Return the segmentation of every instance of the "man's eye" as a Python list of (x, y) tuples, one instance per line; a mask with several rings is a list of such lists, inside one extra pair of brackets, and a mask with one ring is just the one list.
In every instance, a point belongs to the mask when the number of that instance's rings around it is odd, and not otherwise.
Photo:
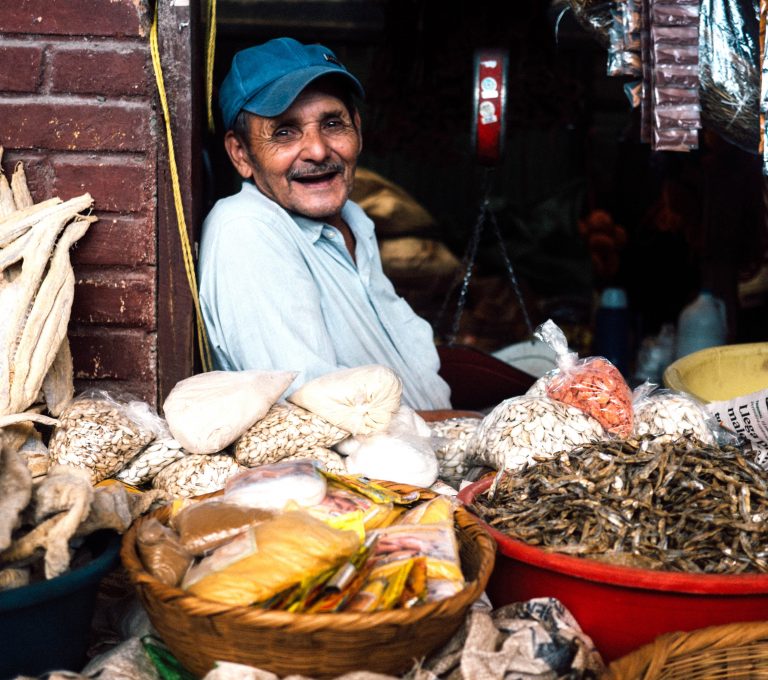
[(292, 138), (295, 134), (294, 130), (290, 128), (277, 128), (273, 133), (273, 137), (280, 139), (288, 139)]

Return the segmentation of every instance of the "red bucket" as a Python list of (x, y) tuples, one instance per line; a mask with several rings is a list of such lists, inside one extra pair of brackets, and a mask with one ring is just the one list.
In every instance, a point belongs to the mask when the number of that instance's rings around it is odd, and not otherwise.
[[(708, 626), (750, 621), (768, 620), (768, 574), (730, 575), (711, 575), (658, 571), (621, 566), (546, 551), (511, 538), (482, 522), (497, 543), (497, 558), (487, 586), (487, 593), (494, 607), (539, 597), (554, 597), (560, 600), (574, 616), (585, 633), (590, 636), (607, 664), (666, 632), (689, 631)], [(484, 478), (464, 488), (457, 496), (467, 505), (492, 484), (492, 478)]]

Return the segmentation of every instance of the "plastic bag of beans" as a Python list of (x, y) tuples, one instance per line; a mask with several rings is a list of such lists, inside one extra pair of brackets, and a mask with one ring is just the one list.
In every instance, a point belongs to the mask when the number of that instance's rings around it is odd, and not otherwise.
[(579, 359), (578, 354), (569, 350), (567, 340), (562, 330), (550, 318), (535, 330), (536, 337), (550, 346), (557, 353), (557, 368), (549, 372), (540, 386), (545, 388), (546, 396), (581, 410), (599, 422), (608, 434), (623, 438), (629, 437), (633, 431), (633, 402), (632, 391), (619, 370), (609, 360), (598, 356)]

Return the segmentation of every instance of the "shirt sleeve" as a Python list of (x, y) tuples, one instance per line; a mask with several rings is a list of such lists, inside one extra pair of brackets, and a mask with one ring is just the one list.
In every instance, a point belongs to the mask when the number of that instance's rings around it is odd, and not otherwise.
[(291, 392), (305, 382), (336, 368), (336, 358), (330, 336), (322, 315), (319, 295), (316, 284), (309, 274), (297, 244), (288, 236), (252, 217), (240, 217), (216, 224), (214, 232), (205, 236), (200, 262), (200, 294), (203, 316), (217, 367), (226, 370), (258, 369), (263, 370), (294, 370), (300, 373), (290, 387)]

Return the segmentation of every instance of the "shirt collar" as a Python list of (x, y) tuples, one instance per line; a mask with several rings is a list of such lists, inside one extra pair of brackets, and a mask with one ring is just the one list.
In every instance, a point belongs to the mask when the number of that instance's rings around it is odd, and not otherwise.
[[(373, 223), (368, 220), (361, 220), (352, 203), (348, 200), (342, 208), (342, 217), (349, 226), (356, 240), (367, 239), (373, 235)], [(330, 226), (326, 223), (302, 216), (295, 213), (289, 212), (290, 216), (303, 231), (308, 235), (314, 244), (320, 237), (324, 228)]]

